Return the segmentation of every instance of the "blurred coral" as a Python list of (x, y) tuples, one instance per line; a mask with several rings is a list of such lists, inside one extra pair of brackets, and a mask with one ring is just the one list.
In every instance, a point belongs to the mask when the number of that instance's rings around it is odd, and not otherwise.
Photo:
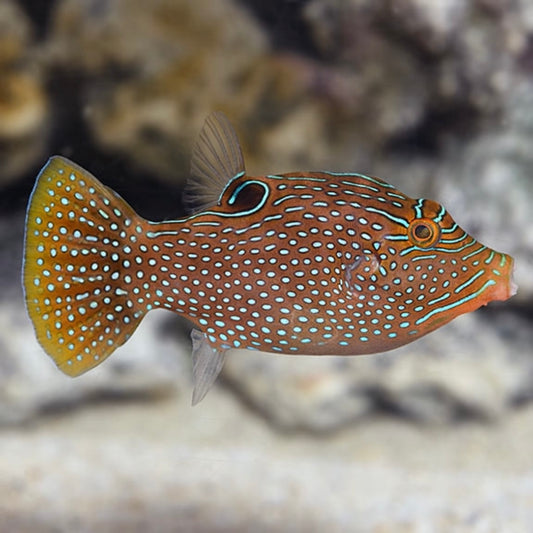
[(6, 183), (21, 175), (35, 164), (36, 160), (43, 155), (46, 142), (46, 122), (48, 114), (48, 101), (38, 72), (31, 63), (32, 46), (30, 36), (31, 32), (29, 22), (17, 5), (10, 0), (7, 0), (0, 5), (0, 157), (0, 183)]

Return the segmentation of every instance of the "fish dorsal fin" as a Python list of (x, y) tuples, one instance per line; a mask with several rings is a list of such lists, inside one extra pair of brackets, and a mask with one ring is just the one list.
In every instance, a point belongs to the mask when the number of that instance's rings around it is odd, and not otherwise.
[(213, 112), (207, 118), (193, 148), (191, 166), (191, 175), (186, 188), (186, 201), (196, 211), (216, 204), (229, 181), (238, 176), (244, 175), (245, 170), (244, 161), (239, 141), (235, 131), (228, 119), (222, 112)]
[(193, 366), (193, 391), (192, 404), (193, 406), (200, 402), (205, 396), (215, 381), (223, 366), (225, 355), (225, 350), (220, 351), (212, 347), (207, 340), (206, 335), (198, 330), (193, 329), (191, 335), (193, 346), (192, 354)]

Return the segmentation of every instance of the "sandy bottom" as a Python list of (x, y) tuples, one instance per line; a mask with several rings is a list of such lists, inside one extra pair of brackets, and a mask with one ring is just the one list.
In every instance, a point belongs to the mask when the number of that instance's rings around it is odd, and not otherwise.
[(0, 532), (40, 531), (161, 532), (319, 531), (428, 532), (439, 531), (498, 532), (533, 531), (533, 410), (523, 410), (499, 425), (462, 424), (451, 428), (425, 428), (392, 419), (373, 420), (329, 437), (280, 434), (240, 405), (230, 393), (217, 388), (196, 408), (189, 407), (189, 398), (175, 397), (150, 403), (97, 405), (58, 416), (47, 416), (24, 428), (4, 429), (0, 434)]

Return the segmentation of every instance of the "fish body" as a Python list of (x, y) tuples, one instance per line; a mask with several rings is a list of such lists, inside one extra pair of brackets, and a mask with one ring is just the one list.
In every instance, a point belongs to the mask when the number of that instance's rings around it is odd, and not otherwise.
[(28, 310), (41, 344), (63, 372), (75, 376), (97, 365), (129, 338), (145, 314), (156, 307), (171, 310), (189, 319), (198, 329), (193, 332), (194, 403), (203, 397), (221, 369), (225, 352), (236, 347), (276, 353), (319, 355), (355, 355), (387, 351), (417, 339), (454, 319), (491, 301), (508, 299), (517, 290), (512, 281), (513, 259), (507, 255), (490, 249), (465, 232), (439, 203), (424, 199), (412, 199), (381, 179), (356, 173), (300, 172), (255, 177), (247, 176), (236, 134), (221, 113), (209, 116), (193, 153), (193, 178), (188, 195), (205, 204), (198, 212), (176, 221), (150, 222), (137, 215), (125, 201), (82, 168), (60, 156), (51, 158), (39, 175), (28, 207), (25, 240), (24, 285)]

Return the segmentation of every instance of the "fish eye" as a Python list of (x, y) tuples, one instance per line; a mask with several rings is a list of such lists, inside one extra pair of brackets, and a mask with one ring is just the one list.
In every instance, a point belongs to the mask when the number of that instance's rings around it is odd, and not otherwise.
[(411, 241), (416, 245), (420, 247), (427, 248), (432, 246), (437, 242), (440, 237), (440, 228), (432, 219), (417, 219), (412, 221), (408, 229), (408, 235)]
[(431, 230), (427, 225), (423, 224), (417, 224), (414, 228), (414, 233), (417, 238), (421, 240), (425, 240), (431, 236)]

